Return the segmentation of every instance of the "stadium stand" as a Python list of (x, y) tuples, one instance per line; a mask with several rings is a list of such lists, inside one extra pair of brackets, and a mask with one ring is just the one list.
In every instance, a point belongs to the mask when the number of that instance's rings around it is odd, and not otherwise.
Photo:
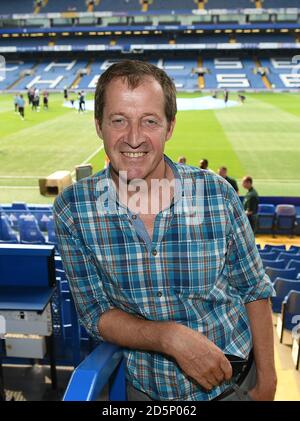
[(11, 14), (13, 13), (18, 14), (29, 13), (33, 13), (34, 8), (33, 7), (33, 1), (31, 0), (21, 0), (23, 1), (17, 0), (10, 0), (9, 2), (5, 1), (1, 1), (0, 4), (0, 15)]
[(46, 5), (42, 10), (43, 13), (60, 12), (82, 12), (87, 11), (87, 6), (85, 1), (83, 0), (71, 0), (73, 1), (65, 0), (49, 0)]
[(157, 10), (161, 11), (166, 10), (177, 10), (175, 11), (182, 10), (189, 10), (196, 9), (197, 7), (197, 2), (193, 0), (188, 0), (184, 2), (183, 2), (179, 0), (172, 0), (165, 2), (167, 1), (161, 0), (154, 0), (152, 4), (150, 6), (150, 10)]
[(141, 11), (141, 4), (139, 0), (113, 0), (115, 1), (107, 0), (101, 0), (97, 6), (97, 3), (94, 7), (94, 11), (106, 11), (119, 12), (124, 10), (124, 7), (128, 12), (133, 11)]
[(254, 7), (253, 3), (249, 0), (230, 0), (226, 1), (226, 7), (223, 0), (208, 0), (208, 1), (205, 6), (206, 9), (225, 9), (223, 8), (230, 9), (236, 9), (249, 8)]
[(281, 8), (292, 7), (299, 8), (299, 1), (297, 0), (263, 0), (262, 3), (264, 8)]

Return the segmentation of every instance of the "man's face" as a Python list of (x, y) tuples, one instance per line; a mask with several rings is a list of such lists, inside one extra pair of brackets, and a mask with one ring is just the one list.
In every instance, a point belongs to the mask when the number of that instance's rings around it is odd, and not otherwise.
[(243, 187), (248, 190), (251, 188), (251, 183), (249, 181), (243, 180), (242, 183)]
[(96, 120), (96, 127), (98, 135), (103, 139), (105, 151), (115, 172), (123, 171), (127, 171), (127, 177), (128, 181), (132, 180), (136, 178), (145, 179), (157, 178), (156, 176), (158, 164), (162, 162), (165, 142), (171, 137), (175, 122), (175, 119), (170, 125), (167, 121), (164, 109), (164, 98), (163, 91), (159, 83), (155, 80), (151, 78), (147, 78), (135, 89), (130, 89), (125, 81), (120, 78), (111, 81), (106, 88), (105, 99), (105, 103), (101, 125)]
[(223, 177), (224, 178), (226, 178), (227, 174), (227, 172), (224, 168), (220, 168), (219, 171), (219, 175)]

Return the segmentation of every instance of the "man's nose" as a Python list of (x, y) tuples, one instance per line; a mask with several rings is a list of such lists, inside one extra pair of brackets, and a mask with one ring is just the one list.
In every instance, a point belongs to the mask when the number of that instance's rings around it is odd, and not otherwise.
[(138, 122), (131, 122), (128, 129), (127, 136), (127, 143), (133, 148), (137, 148), (140, 144), (144, 142), (144, 140), (141, 128)]

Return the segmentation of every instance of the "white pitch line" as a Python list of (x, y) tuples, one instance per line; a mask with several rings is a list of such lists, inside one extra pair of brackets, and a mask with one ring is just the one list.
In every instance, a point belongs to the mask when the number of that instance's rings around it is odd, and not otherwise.
[(0, 175), (0, 179), (30, 179), (45, 178), (45, 176), (18, 176), (4, 175)]
[[(103, 147), (103, 143), (97, 150), (90, 155), (87, 159), (83, 161), (80, 165), (83, 165), (87, 163), (98, 153), (102, 150), (104, 146)], [(73, 170), (71, 174), (73, 176), (75, 175), (76, 171), (77, 170)]]
[(20, 189), (39, 189), (39, 187), (37, 186), (1, 186), (0, 184), (0, 189), (15, 189), (19, 190)]

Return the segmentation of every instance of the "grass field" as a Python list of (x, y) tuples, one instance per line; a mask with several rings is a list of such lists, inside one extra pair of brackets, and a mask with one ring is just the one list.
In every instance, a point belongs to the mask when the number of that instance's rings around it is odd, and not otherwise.
[[(215, 170), (222, 165), (227, 165), (230, 175), (240, 180), (246, 174), (252, 175), (259, 195), (300, 196), (300, 95), (286, 93), (282, 94), (262, 93), (260, 94), (248, 94), (246, 102), (243, 106), (211, 111), (180, 111), (177, 116), (177, 125), (173, 137), (166, 145), (166, 154), (175, 160), (181, 155), (186, 155), (188, 164), (197, 166), (201, 158), (207, 158), (211, 169)], [(61, 94), (50, 94), (49, 111), (32, 112), (27, 106), (24, 122), (13, 112), (13, 95), (0, 94), (0, 202), (25, 201), (32, 203), (42, 203), (53, 202), (52, 198), (43, 197), (39, 194), (38, 177), (46, 176), (57, 170), (65, 170), (74, 171), (75, 165), (91, 161), (95, 172), (104, 167), (104, 152), (101, 141), (95, 134), (92, 111), (79, 115), (77, 111), (62, 107), (63, 99)], [(198, 96), (195, 94), (186, 94), (185, 97)], [(230, 99), (235, 99), (233, 94)]]

